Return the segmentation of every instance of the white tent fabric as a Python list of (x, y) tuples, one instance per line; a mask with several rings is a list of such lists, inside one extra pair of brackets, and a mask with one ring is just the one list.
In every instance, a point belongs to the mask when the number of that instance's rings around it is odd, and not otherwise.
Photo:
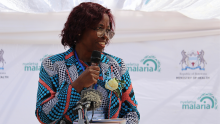
[[(111, 43), (128, 42), (136, 42), (147, 41), (164, 40), (175, 39), (206, 36), (220, 35), (220, 20), (216, 19), (203, 20), (199, 20), (191, 19), (179, 13), (175, 12), (152, 12), (130, 11), (117, 11), (112, 11), (115, 17), (116, 23), (116, 34)], [(60, 39), (59, 35), (61, 31), (68, 16), (69, 12), (55, 13), (51, 13), (33, 14), (13, 12), (14, 13), (0, 13), (0, 43), (6, 43), (45, 44), (60, 44)]]
[(186, 0), (182, 1), (178, 0), (18, 0), (0, 0), (0, 43), (23, 43), (28, 44), (60, 44), (60, 39), (59, 35), (71, 9), (82, 2), (96, 2), (111, 9), (112, 9), (116, 22), (116, 34), (114, 38), (111, 42), (113, 43), (124, 42), (138, 42), (145, 41), (164, 40), (185, 38), (205, 36), (220, 35), (220, 21), (218, 20), (220, 12), (219, 10), (220, 0)]
[(181, 13), (191, 18), (198, 19), (207, 19), (216, 18), (220, 19), (220, 1), (218, 0), (18, 0), (1, 0), (0, 3), (0, 12), (17, 12), (34, 13), (38, 13), (59, 12), (70, 11), (73, 7), (81, 3), (82, 2), (96, 2), (102, 5), (112, 9), (127, 10), (138, 10), (147, 12), (158, 11), (176, 11)]

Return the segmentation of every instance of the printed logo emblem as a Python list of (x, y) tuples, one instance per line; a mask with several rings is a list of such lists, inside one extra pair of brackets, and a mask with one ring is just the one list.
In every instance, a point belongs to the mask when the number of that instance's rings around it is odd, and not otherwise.
[(182, 59), (179, 64), (181, 64), (182, 68), (182, 70), (186, 70), (189, 69), (194, 70), (199, 68), (201, 70), (205, 70), (205, 64), (207, 64), (204, 58), (204, 52), (202, 49), (199, 53), (198, 51), (196, 52), (193, 51), (186, 54), (187, 53), (183, 50), (181, 53), (182, 55)]
[(45, 54), (47, 55), (42, 56), (44, 57), (40, 59), (40, 64), (39, 62), (35, 62), (23, 63), (24, 67), (24, 71), (39, 71), (41, 67), (40, 65), (43, 60), (48, 57), (53, 56), (51, 55)]
[(0, 53), (0, 70), (4, 70), (4, 64), (6, 64), (6, 63), (3, 57), (4, 52), (1, 48)]
[(140, 63), (127, 63), (126, 66), (128, 70), (128, 71), (137, 72), (160, 72), (161, 70), (160, 66), (160, 62), (157, 60), (155, 56), (145, 56), (144, 59), (141, 60)]
[(182, 103), (182, 109), (217, 109), (218, 105), (217, 104), (217, 99), (212, 95), (214, 94), (208, 93), (207, 94), (205, 93), (203, 94), (199, 97), (198, 97), (197, 101), (187, 101), (189, 100), (185, 101), (181, 101), (180, 103)]

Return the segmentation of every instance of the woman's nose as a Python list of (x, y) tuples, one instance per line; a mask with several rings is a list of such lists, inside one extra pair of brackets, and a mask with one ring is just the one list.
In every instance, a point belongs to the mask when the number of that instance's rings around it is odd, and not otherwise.
[(106, 31), (105, 32), (103, 36), (103, 38), (107, 39), (108, 41), (108, 38), (109, 40), (108, 35)]

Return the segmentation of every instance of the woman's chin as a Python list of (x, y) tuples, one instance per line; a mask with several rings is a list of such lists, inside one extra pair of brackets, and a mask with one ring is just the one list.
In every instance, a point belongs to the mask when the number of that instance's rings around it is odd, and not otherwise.
[(102, 52), (103, 52), (105, 47), (97, 47), (95, 50)]
[(98, 51), (101, 52), (105, 51), (104, 50), (104, 48), (95, 49)]

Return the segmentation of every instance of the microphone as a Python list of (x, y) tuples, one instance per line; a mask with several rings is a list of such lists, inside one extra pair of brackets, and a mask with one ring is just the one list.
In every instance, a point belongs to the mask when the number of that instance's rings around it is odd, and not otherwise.
[(98, 91), (94, 89), (85, 89), (87, 90), (83, 90), (81, 93), (81, 98), (80, 102), (82, 103), (89, 102), (87, 101), (91, 102), (90, 107), (89, 105), (87, 109), (88, 111), (92, 110), (96, 110), (95, 109), (100, 107), (101, 106), (102, 98), (103, 100), (102, 94)]
[[(79, 106), (82, 106), (85, 110), (85, 118), (86, 124), (89, 124), (89, 120), (87, 116), (87, 111), (93, 110), (92, 111), (92, 117), (90, 121), (91, 123), (94, 113), (94, 111), (95, 109), (100, 107), (101, 106), (102, 98), (103, 100), (102, 94), (98, 91), (94, 89), (85, 89), (87, 90), (83, 90), (81, 93), (81, 99), (78, 103), (82, 104)], [(81, 112), (82, 113), (82, 109), (80, 110), (78, 109), (76, 110), (79, 110), (78, 113), (79, 116), (81, 116), (79, 119), (79, 124), (84, 124), (82, 123), (83, 121), (82, 116)]]
[(95, 50), (92, 52), (91, 59), (91, 66), (98, 65), (100, 63), (101, 57), (101, 52)]
[[(99, 65), (101, 58), (101, 52), (95, 50), (92, 52), (91, 59), (91, 66), (94, 66)], [(97, 84), (95, 84), (95, 90), (96, 88), (97, 90)], [(88, 88), (93, 88), (94, 86), (94, 85), (93, 85)]]
[[(80, 101), (77, 102), (77, 106), (74, 108), (73, 109), (73, 114), (77, 114), (78, 111), (79, 120), (78, 118), (78, 123), (80, 124), (84, 124), (84, 120), (82, 114), (83, 108), (85, 111), (85, 118), (86, 124), (89, 124), (89, 121), (86, 113), (88, 113), (86, 112), (92, 110), (92, 116), (93, 118), (94, 110), (100, 107), (102, 102), (103, 97), (102, 96), (101, 92), (98, 91), (94, 89), (86, 89), (81, 92), (81, 96), (79, 97), (81, 97)], [(90, 121), (91, 123), (91, 120)]]

